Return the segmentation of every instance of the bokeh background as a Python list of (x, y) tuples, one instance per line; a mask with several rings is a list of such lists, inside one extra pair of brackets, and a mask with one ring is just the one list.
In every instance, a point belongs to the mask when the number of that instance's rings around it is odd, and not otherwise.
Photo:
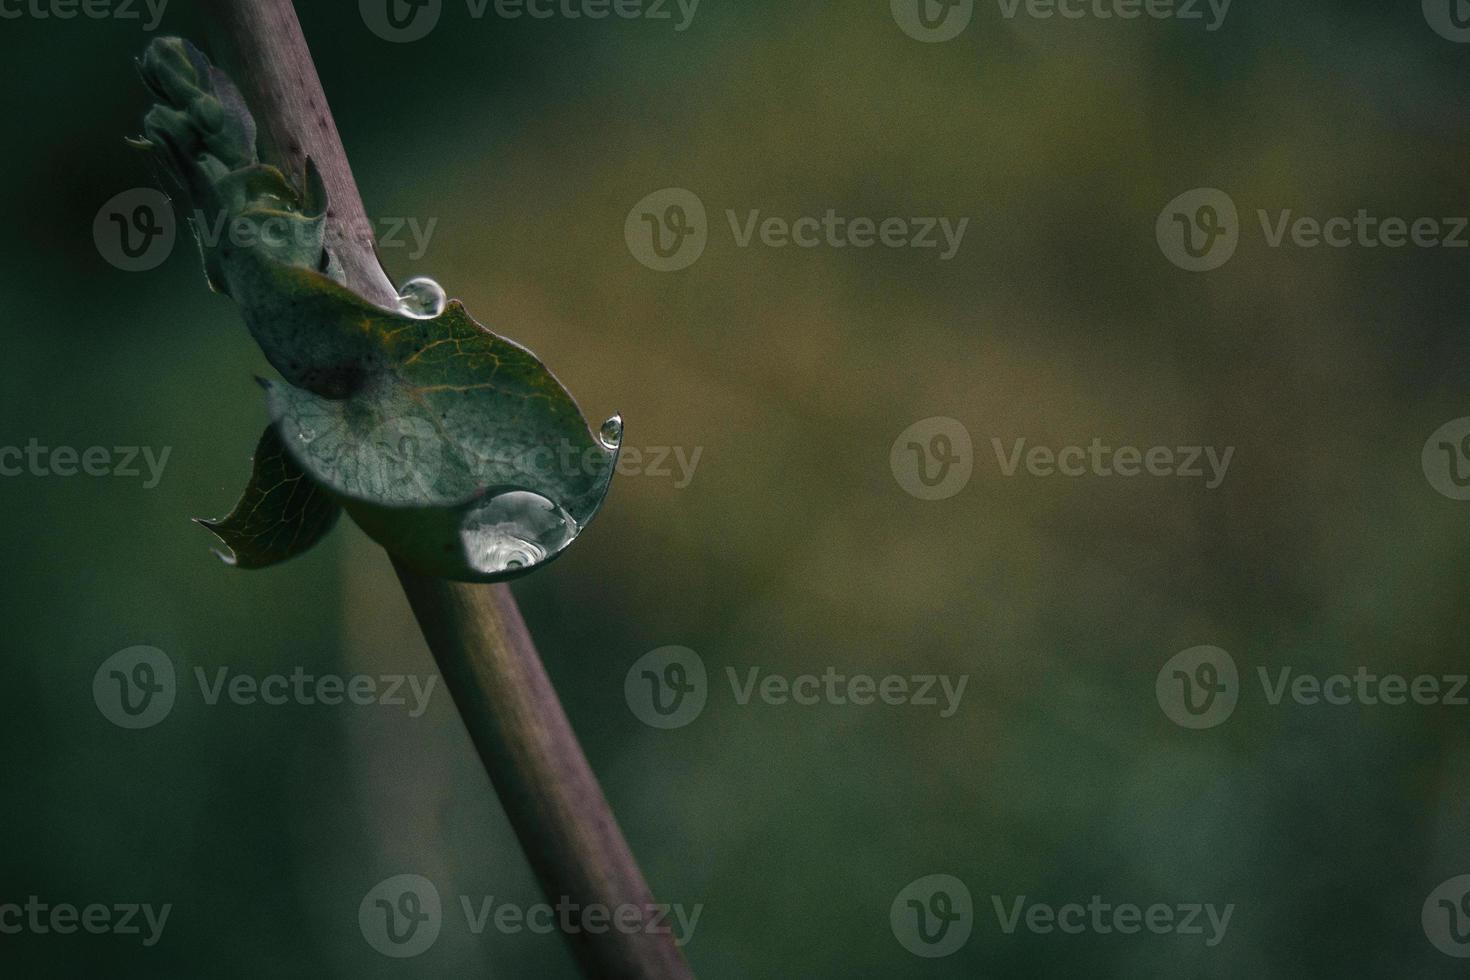
[[(425, 255), (384, 249), (394, 280), (432, 274), (491, 326), (537, 351), (596, 419), (622, 411), (629, 445), (703, 451), (694, 479), (619, 477), (605, 512), (564, 559), (514, 587), (573, 722), (658, 896), (704, 910), (687, 953), (701, 977), (1454, 976), (1465, 969), (1426, 940), (1420, 909), (1438, 883), (1470, 870), (1470, 707), (1269, 705), (1254, 671), (1450, 674), (1466, 670), (1467, 504), (1436, 493), (1419, 463), (1429, 433), (1469, 412), (1466, 250), (1267, 247), (1254, 212), (1439, 217), (1470, 214), (1470, 48), (1431, 31), (1418, 2), (1236, 2), (1219, 31), (1181, 20), (1009, 19), (987, 2), (957, 39), (921, 44), (900, 30), (886, 0), (804, 3), (704, 0), (692, 22), (474, 19), (448, 0), (438, 29), (415, 44), (380, 40), (349, 2), (301, 4), (302, 19), (371, 214), (438, 222)], [(91, 232), (100, 206), (151, 176), (126, 145), (149, 101), (129, 65), (149, 38), (136, 21), (0, 19), (4, 334), (0, 445), (172, 447), (164, 479), (0, 478), (4, 588), (0, 902), (173, 904), (159, 944), (116, 935), (0, 935), (0, 971), (11, 977), (573, 977), (560, 937), (468, 931), (457, 898), (530, 905), (542, 899), (451, 703), (439, 692), (421, 719), (391, 707), (206, 705), (193, 671), (429, 674), (434, 668), (385, 557), (352, 525), (289, 566), (253, 574), (224, 567), (189, 517), (222, 515), (235, 502), (266, 415), (251, 373), (270, 373), (228, 300), (210, 294), (186, 238), (158, 270), (127, 274), (102, 259)], [(1002, 477), (989, 440), (1237, 447), (1227, 480)], [(723, 214), (822, 215), (969, 217), (961, 251), (736, 248)], [(1004, 934), (990, 899), (1085, 903), (1094, 893), (1111, 902), (1235, 904), (1227, 937)], [(738, 705), (724, 670), (817, 673), (968, 675), (962, 708)], [(1190, 187), (1221, 187), (1239, 204), (1244, 230), (1234, 259), (1206, 275), (1176, 269), (1154, 239), (1160, 208)], [(411, 961), (381, 957), (358, 930), (357, 905), (375, 883), (401, 872), (430, 877), (447, 904), (440, 940)], [(1230, 650), (1243, 674), (1239, 708), (1223, 726), (1189, 732), (1161, 712), (1154, 679), (1169, 656), (1202, 643)], [(181, 676), (177, 705), (156, 728), (122, 731), (93, 704), (92, 675), (110, 654), (141, 643), (166, 651)], [(692, 190), (710, 210), (709, 248), (688, 270), (661, 274), (636, 262), (622, 233), (630, 207), (666, 186)], [(711, 675), (708, 707), (684, 729), (655, 731), (628, 709), (623, 677), (644, 653), (674, 643), (698, 651)], [(890, 472), (889, 448), (907, 426), (934, 415), (959, 419), (975, 438), (974, 478), (949, 500), (919, 501)], [(975, 897), (974, 934), (950, 957), (912, 956), (890, 928), (889, 907), (907, 883), (931, 873), (957, 876)], [(160, 30), (202, 38), (201, 12), (174, 0)]]

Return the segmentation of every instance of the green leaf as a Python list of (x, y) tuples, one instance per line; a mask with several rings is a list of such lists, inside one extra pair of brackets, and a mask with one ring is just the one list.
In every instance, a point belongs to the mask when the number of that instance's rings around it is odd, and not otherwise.
[[(407, 305), (383, 310), (348, 289), (326, 239), (327, 192), (309, 160), (300, 185), (257, 158), (254, 123), (236, 87), (189, 43), (166, 37), (152, 42), (141, 65), (145, 80), (161, 101), (145, 117), (146, 146), (220, 240), (198, 228), (210, 283), (239, 304), (251, 333), (286, 384), (266, 383), (269, 408), (293, 474), (342, 505), (364, 530), (401, 561), (421, 574), (472, 582), (494, 581), (522, 574), (561, 555), (600, 509), (615, 471), (622, 421), (612, 418), (595, 434), (569, 393), (531, 352), (479, 325), (457, 301), (421, 317)], [(235, 525), (233, 515), (211, 529), (260, 533), (254, 524)], [(235, 548), (239, 564), (254, 553)]]
[[(360, 526), (405, 563), (424, 574), (466, 581), (491, 581), (524, 572), (559, 555), (598, 512), (609, 488), (621, 439), (620, 420), (613, 419), (595, 435), (570, 395), (532, 353), (476, 324), (461, 304), (452, 301), (437, 317), (424, 319), (380, 309), (319, 274), (266, 262), (238, 281), (272, 299), (250, 306), (283, 335), (311, 336), (311, 345), (283, 371), (303, 385), (268, 385), (268, 404), (289, 452), (304, 471), (341, 501)], [(354, 387), (344, 398), (328, 394), (348, 380)]]
[(275, 426), (269, 426), (261, 437), (254, 456), (252, 477), (243, 496), (228, 516), (217, 520), (198, 519), (197, 522), (218, 536), (230, 553), (216, 552), (227, 564), (244, 569), (264, 568), (285, 561), (310, 549), (333, 528), (342, 510), (335, 501), (303, 474), (282, 443)]

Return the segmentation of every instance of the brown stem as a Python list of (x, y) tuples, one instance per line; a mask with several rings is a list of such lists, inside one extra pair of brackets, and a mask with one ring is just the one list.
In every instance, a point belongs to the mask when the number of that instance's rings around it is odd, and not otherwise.
[[(632, 906), (649, 925), (652, 895), (572, 730), (507, 586), (472, 586), (422, 577), (395, 562), (400, 581), (473, 741), (539, 881), (552, 904), (605, 909), (612, 916), (605, 932), (571, 931), (567, 936), (587, 977), (650, 980), (685, 980), (693, 975), (669, 932), (617, 927), (617, 911)], [(299, 178), (309, 156), (321, 171), (330, 200), (329, 234), (352, 289), (382, 305), (393, 306), (397, 294), (377, 260), (370, 224), (291, 0), (208, 0), (217, 34), (214, 53), (233, 74), (257, 120), (266, 157)]]
[[(453, 585), (419, 576), (397, 564), (400, 579), (469, 730), (533, 868), (554, 905), (563, 898), (584, 908), (594, 904), (613, 910), (626, 906), (648, 910), (655, 902), (585, 758), (508, 589)], [(588, 977), (620, 978), (688, 978), (692, 975), (679, 949), (667, 934), (611, 929), (600, 936), (581, 931), (569, 937)]]
[(320, 170), (329, 196), (328, 235), (352, 289), (374, 302), (392, 308), (398, 297), (377, 256), (374, 234), (314, 64), (290, 0), (207, 0), (217, 63), (230, 72), (245, 97), (258, 125), (263, 158), (279, 166), (302, 187), (306, 158), (312, 159)]

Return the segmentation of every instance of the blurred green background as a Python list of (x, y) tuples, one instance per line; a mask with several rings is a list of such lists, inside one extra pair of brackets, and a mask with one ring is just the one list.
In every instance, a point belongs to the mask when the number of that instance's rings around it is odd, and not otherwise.
[[(623, 412), (629, 446), (703, 450), (694, 479), (620, 476), (604, 514), (563, 560), (514, 587), (573, 722), (658, 896), (703, 911), (687, 954), (701, 977), (1453, 976), (1465, 969), (1426, 940), (1420, 908), (1439, 882), (1470, 871), (1470, 707), (1269, 705), (1254, 671), (1452, 673), (1466, 669), (1466, 508), (1426, 482), (1419, 450), (1441, 424), (1468, 414), (1465, 250), (1267, 247), (1255, 211), (1445, 217), (1470, 213), (1470, 49), (1432, 32), (1418, 3), (1237, 3), (1217, 32), (1196, 21), (1007, 18), (990, 2), (953, 41), (922, 44), (900, 30), (886, 0), (809, 3), (704, 0), (686, 31), (669, 21), (470, 18), (461, 0), (447, 0), (438, 29), (415, 44), (380, 40), (349, 2), (302, 4), (301, 15), (371, 215), (437, 222), (425, 255), (383, 250), (394, 280), (432, 274), (490, 327), (535, 349), (595, 419)], [(188, 517), (223, 515), (237, 499), (266, 413), (251, 373), (270, 373), (229, 301), (209, 293), (186, 235), (157, 270), (127, 274), (102, 259), (91, 232), (99, 207), (151, 176), (121, 137), (137, 133), (148, 100), (130, 65), (149, 37), (135, 21), (0, 19), (5, 65), (3, 445), (172, 447), (164, 479), (0, 478), (0, 553), (5, 557), (0, 902), (172, 904), (161, 942), (116, 935), (0, 935), (0, 972), (13, 977), (572, 977), (561, 937), (467, 930), (457, 898), (531, 905), (542, 899), (450, 701), (439, 692), (420, 719), (396, 707), (207, 705), (193, 671), (431, 674), (433, 665), (382, 552), (349, 524), (308, 556), (266, 573), (227, 569)], [(1001, 476), (990, 439), (1237, 447), (1219, 490), (1192, 480)], [(923, 249), (737, 248), (724, 216), (968, 216), (964, 245), (951, 262)], [(1086, 902), (1095, 893), (1110, 902), (1235, 904), (1227, 937), (1003, 933), (990, 901)], [(961, 709), (737, 704), (724, 670), (820, 674), (968, 674)], [(1164, 203), (1192, 187), (1221, 187), (1240, 205), (1243, 238), (1233, 260), (1207, 275), (1180, 271), (1162, 255), (1153, 228)], [(1240, 664), (1244, 692), (1228, 724), (1189, 732), (1159, 710), (1154, 679), (1169, 656), (1200, 643), (1221, 646)], [(181, 677), (174, 711), (147, 731), (118, 729), (93, 704), (92, 676), (112, 653), (141, 643), (166, 651)], [(664, 274), (640, 265), (623, 238), (629, 208), (661, 187), (687, 187), (709, 208), (709, 248), (688, 270)], [(358, 902), (381, 879), (424, 874), (446, 901), (441, 938), (414, 960), (381, 957), (358, 929)], [(975, 476), (959, 495), (931, 503), (905, 493), (888, 466), (894, 439), (928, 416), (953, 416), (975, 437)], [(648, 650), (692, 647), (710, 670), (709, 706), (684, 729), (643, 725), (624, 702), (624, 675)], [(974, 934), (953, 956), (914, 957), (890, 929), (889, 906), (911, 880), (956, 875), (975, 898)], [(173, 0), (160, 30), (202, 39), (200, 12)]]

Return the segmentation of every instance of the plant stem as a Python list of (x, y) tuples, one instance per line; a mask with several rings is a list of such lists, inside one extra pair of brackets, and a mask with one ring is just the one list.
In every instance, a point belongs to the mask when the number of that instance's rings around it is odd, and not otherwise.
[[(567, 719), (508, 587), (473, 586), (422, 577), (395, 562), (400, 582), (485, 767), (547, 897), (555, 905), (565, 902), (582, 910), (599, 907), (613, 913), (626, 905), (647, 911), (655, 902)], [(376, 257), (371, 226), (291, 0), (209, 0), (216, 37), (214, 55), (234, 76), (256, 118), (265, 156), (299, 181), (309, 156), (321, 171), (329, 196), (329, 235), (352, 289), (380, 305), (393, 306), (398, 296)], [(670, 932), (624, 931), (614, 925), (598, 935), (583, 928), (567, 933), (574, 952), (588, 977), (682, 980), (693, 976)]]
[[(571, 728), (508, 588), (452, 585), (418, 576), (399, 565), (398, 574), (450, 689), (536, 873), (553, 903), (564, 897), (584, 908), (595, 904), (613, 910), (626, 904), (646, 910), (654, 901)], [(613, 930), (597, 937), (583, 931), (571, 936), (587, 975), (600, 978), (687, 978), (693, 976), (670, 936)]]
[(317, 165), (329, 194), (328, 236), (351, 287), (367, 299), (390, 308), (397, 304), (397, 292), (377, 258), (374, 234), (312, 58), (290, 0), (207, 0), (216, 61), (231, 73), (247, 101), (258, 126), (262, 158), (278, 166), (300, 186), (304, 186), (305, 161), (309, 156)]

